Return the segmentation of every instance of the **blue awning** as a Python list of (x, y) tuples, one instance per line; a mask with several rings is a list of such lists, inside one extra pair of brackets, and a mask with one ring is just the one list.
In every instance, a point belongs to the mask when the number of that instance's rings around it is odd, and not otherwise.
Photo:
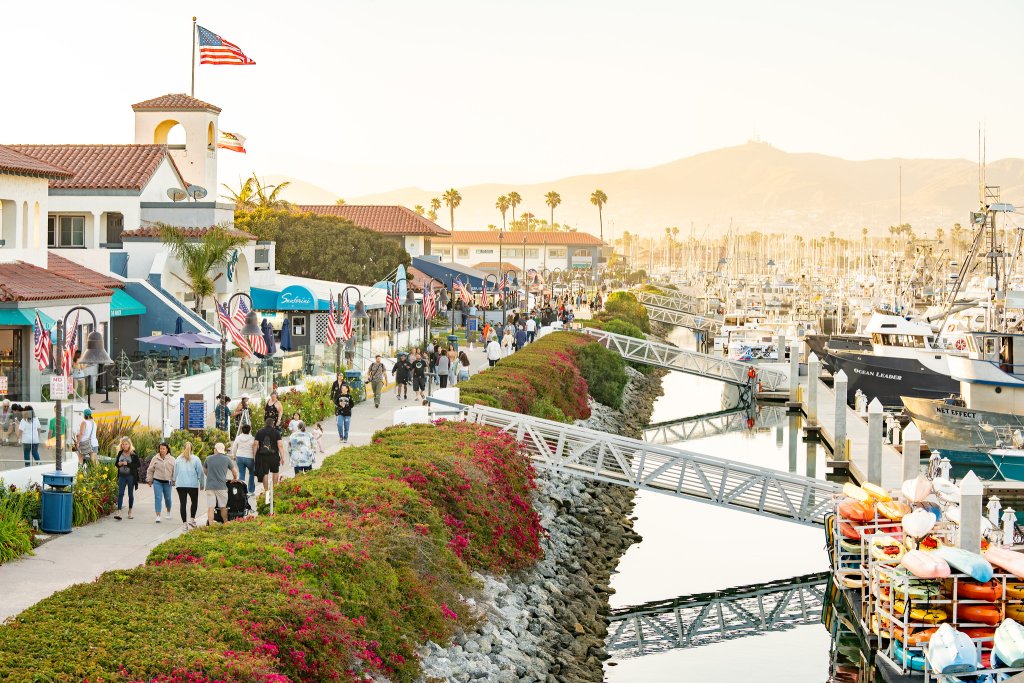
[(110, 317), (120, 317), (144, 315), (147, 311), (146, 307), (124, 291), (119, 289), (115, 289), (110, 304)]
[(488, 276), (486, 272), (456, 263), (442, 263), (436, 260), (419, 257), (413, 257), (412, 266), (429, 277), (435, 278), (441, 282), (447, 287), (451, 286), (454, 280), (458, 280), (472, 289), (477, 290), (482, 289), (484, 279)]
[[(13, 326), (30, 326), (34, 325), (34, 321), (36, 309), (0, 309), (0, 325)], [(54, 325), (55, 320), (40, 310), (40, 319), (44, 326), (49, 329)]]
[(291, 285), (279, 291), (252, 287), (250, 291), (254, 309), (265, 311), (305, 311), (328, 310), (331, 304), (325, 299), (319, 299), (306, 287), (299, 285)]

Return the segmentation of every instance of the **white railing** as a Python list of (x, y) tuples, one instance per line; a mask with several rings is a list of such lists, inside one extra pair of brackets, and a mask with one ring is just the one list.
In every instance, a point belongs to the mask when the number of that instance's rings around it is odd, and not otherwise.
[(757, 407), (753, 413), (746, 407), (712, 414), (700, 415), (664, 423), (650, 425), (644, 429), (644, 441), (656, 444), (669, 444), (686, 440), (707, 438), (741, 430), (772, 427), (782, 423), (786, 415), (786, 408), (778, 405), (765, 405)]
[(651, 321), (682, 327), (696, 331), (715, 333), (721, 329), (723, 323), (720, 319), (708, 316), (697, 315), (685, 312), (647, 306), (648, 316)]
[(583, 332), (593, 337), (606, 347), (619, 353), (624, 359), (709, 378), (740, 386), (751, 386), (756, 393), (781, 391), (788, 388), (788, 377), (785, 373), (755, 365), (695, 351), (686, 350), (667, 344), (611, 333), (593, 328), (585, 328)]
[(677, 292), (663, 295), (644, 291), (637, 291), (635, 295), (639, 302), (647, 306), (694, 314), (701, 314), (707, 311), (703, 301), (693, 296)]
[(838, 485), (825, 481), (649, 443), (599, 431), (478, 405), (466, 407), (466, 420), (479, 424), (496, 427), (516, 436), (537, 466), (594, 480), (657, 492), (806, 525), (819, 526), (824, 524), (824, 515), (832, 509), (834, 496), (839, 490)]

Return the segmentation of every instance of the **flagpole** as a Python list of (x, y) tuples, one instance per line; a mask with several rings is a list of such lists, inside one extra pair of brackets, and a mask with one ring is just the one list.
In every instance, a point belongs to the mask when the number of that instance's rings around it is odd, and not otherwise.
[(193, 15), (192, 22), (193, 20), (192, 33), (192, 43), (191, 76), (191, 96), (194, 97), (195, 93), (195, 62), (197, 17)]

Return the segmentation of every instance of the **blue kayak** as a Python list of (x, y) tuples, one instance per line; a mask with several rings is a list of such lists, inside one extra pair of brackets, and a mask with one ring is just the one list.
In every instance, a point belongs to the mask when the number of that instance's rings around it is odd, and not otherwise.
[(915, 671), (924, 671), (926, 664), (926, 660), (924, 654), (915, 654), (905, 651), (900, 640), (893, 640), (893, 655), (896, 662), (905, 666)]
[(995, 573), (991, 564), (980, 555), (958, 548), (942, 546), (932, 552), (943, 559), (954, 569), (970, 576), (976, 581), (984, 583), (990, 581)]

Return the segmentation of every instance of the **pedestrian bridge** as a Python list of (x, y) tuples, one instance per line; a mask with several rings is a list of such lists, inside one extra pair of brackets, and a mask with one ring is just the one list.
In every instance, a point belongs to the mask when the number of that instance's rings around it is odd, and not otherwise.
[(583, 328), (583, 332), (593, 337), (607, 348), (617, 351), (624, 359), (717, 380), (743, 387), (753, 387), (753, 394), (777, 393), (788, 389), (788, 377), (787, 373), (757, 365), (728, 359), (713, 355), (679, 348), (671, 345), (608, 332), (594, 328)]
[(430, 399), (433, 404), (463, 412), (467, 421), (494, 427), (515, 435), (538, 467), (582, 478), (651, 491), (810, 526), (823, 526), (825, 514), (831, 511), (838, 486), (830, 482), (645, 442), (591, 429), (479, 405), (468, 406)]
[(782, 423), (787, 415), (786, 408), (779, 405), (764, 405), (762, 406), (745, 406), (663, 422), (649, 424), (644, 430), (644, 441), (656, 444), (669, 444), (692, 439), (701, 439), (733, 432), (761, 428), (772, 427)]
[(708, 333), (714, 333), (720, 330), (723, 321), (719, 318), (705, 314), (705, 303), (696, 297), (679, 293), (675, 293), (671, 295), (663, 295), (640, 291), (635, 293), (636, 298), (647, 309), (650, 320)]
[(733, 639), (786, 630), (799, 626), (820, 624), (829, 573), (818, 573), (784, 580), (695, 595), (614, 610), (609, 617), (609, 631), (606, 641), (607, 650), (615, 657), (625, 658), (662, 652), (673, 649), (698, 647)]

